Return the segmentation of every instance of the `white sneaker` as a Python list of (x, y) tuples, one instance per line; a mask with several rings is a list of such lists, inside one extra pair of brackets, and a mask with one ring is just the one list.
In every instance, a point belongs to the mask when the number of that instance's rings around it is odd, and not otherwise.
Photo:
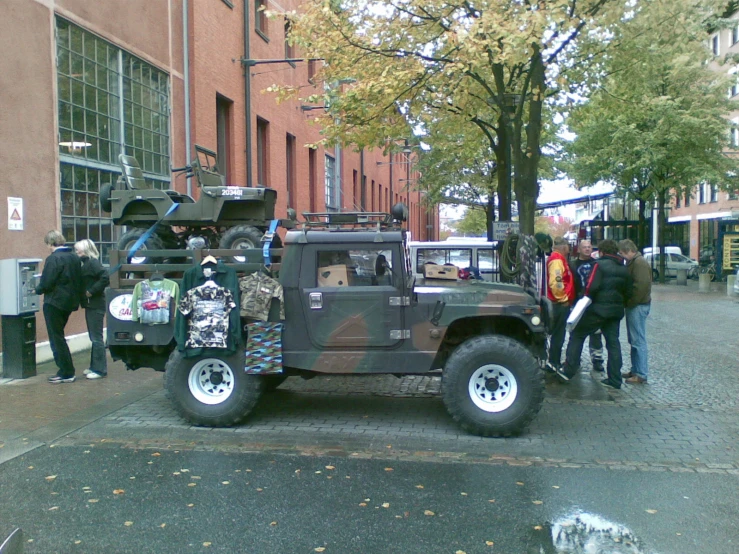
[(93, 371), (90, 371), (86, 376), (87, 379), (91, 380), (105, 378), (107, 375), (100, 374)]
[(84, 375), (88, 375), (88, 374), (92, 373), (92, 370), (88, 368), (89, 369), (85, 369), (83, 372)]

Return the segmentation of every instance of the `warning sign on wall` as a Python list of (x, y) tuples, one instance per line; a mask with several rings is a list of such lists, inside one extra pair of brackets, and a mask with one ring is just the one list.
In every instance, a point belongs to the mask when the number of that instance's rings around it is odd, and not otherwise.
[(23, 230), (24, 226), (23, 199), (21, 198), (8, 197), (8, 230)]

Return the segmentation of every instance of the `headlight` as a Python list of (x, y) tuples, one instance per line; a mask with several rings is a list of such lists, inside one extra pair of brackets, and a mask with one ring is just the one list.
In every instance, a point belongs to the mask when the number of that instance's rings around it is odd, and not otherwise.
[(143, 333), (139, 332), (136, 332), (134, 336), (134, 340), (137, 342), (141, 342), (144, 340), (144, 336)]
[(531, 321), (532, 325), (536, 326), (540, 325), (541, 321), (540, 317), (536, 316), (531, 317)]

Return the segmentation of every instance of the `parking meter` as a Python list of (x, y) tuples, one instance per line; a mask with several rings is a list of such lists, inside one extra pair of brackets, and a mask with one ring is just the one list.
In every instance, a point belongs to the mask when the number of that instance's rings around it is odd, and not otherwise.
[(40, 308), (40, 298), (35, 292), (40, 274), (41, 259), (16, 258), (0, 260), (0, 312), (2, 327), (3, 365), (3, 378), (26, 378), (36, 375), (36, 323), (35, 314)]

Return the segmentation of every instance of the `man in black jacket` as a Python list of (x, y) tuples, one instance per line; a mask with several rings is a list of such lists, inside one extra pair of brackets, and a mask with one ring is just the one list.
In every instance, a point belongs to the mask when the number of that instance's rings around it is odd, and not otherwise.
[(43, 311), (51, 348), (58, 370), (57, 374), (47, 379), (54, 384), (75, 382), (75, 369), (64, 331), (67, 322), (72, 312), (78, 310), (82, 283), (80, 260), (71, 247), (65, 247), (65, 237), (58, 231), (51, 231), (46, 234), (44, 241), (51, 251), (45, 262), (40, 280), (35, 293), (44, 295)]
[(614, 240), (604, 240), (599, 243), (600, 255), (585, 288), (584, 295), (590, 298), (592, 303), (586, 310), (578, 324), (571, 332), (568, 344), (563, 378), (568, 380), (574, 377), (579, 367), (584, 340), (599, 328), (602, 332), (608, 354), (607, 368), (608, 378), (602, 380), (601, 384), (620, 390), (622, 380), (621, 376), (622, 358), (619, 336), (621, 320), (624, 316), (624, 307), (632, 291), (631, 277), (622, 260), (618, 255), (618, 247)]
[[(578, 257), (570, 262), (570, 267), (574, 277), (576, 295), (578, 300), (583, 297), (585, 288), (588, 282), (591, 273), (596, 261), (592, 256), (593, 247), (591, 241), (587, 239), (582, 239), (578, 245)], [(589, 337), (589, 350), (593, 370), (597, 372), (604, 372), (602, 335), (599, 329)]]

